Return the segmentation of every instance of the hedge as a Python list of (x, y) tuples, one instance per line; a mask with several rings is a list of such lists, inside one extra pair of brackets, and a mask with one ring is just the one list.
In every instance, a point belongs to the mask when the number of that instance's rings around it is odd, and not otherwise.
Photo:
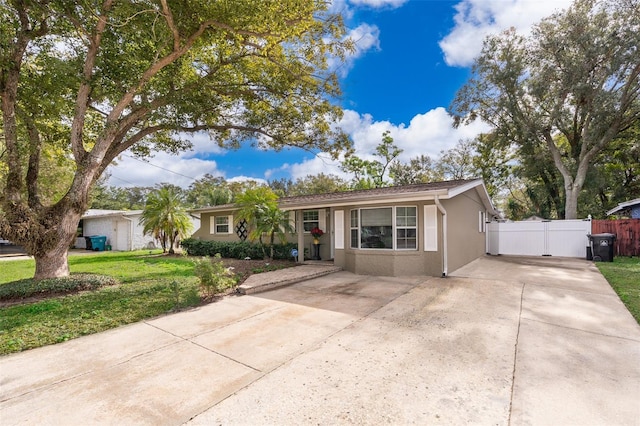
[[(224, 258), (246, 259), (247, 257), (253, 259), (262, 259), (269, 254), (269, 245), (256, 244), (247, 242), (227, 242), (203, 240), (189, 238), (181, 241), (181, 245), (186, 251), (188, 255), (195, 256), (214, 256), (218, 253)], [(283, 244), (274, 244), (274, 259), (292, 259), (291, 250), (297, 248), (297, 244), (293, 243), (287, 243)]]

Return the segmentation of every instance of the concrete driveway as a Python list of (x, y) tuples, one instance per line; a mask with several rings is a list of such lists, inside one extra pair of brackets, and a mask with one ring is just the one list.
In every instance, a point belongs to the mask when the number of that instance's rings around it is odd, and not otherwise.
[(425, 277), (395, 278), (367, 277), (341, 272), (257, 295), (227, 298), (217, 303), (60, 344), (0, 358), (0, 422), (4, 424), (246, 424), (544, 424), (640, 424), (640, 328), (591, 262), (576, 259), (488, 257), (473, 262), (445, 279)]

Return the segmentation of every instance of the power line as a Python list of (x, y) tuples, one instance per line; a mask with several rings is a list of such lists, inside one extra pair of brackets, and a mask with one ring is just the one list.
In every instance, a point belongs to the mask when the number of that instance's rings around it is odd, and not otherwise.
[(154, 164), (146, 160), (142, 160), (126, 154), (121, 154), (121, 155), (135, 160), (143, 163), (160, 169), (176, 175), (180, 176), (196, 181), (197, 179), (193, 177), (182, 174)]
[(132, 182), (126, 180), (113, 175), (110, 175), (109, 178), (113, 178), (135, 186), (136, 184)]

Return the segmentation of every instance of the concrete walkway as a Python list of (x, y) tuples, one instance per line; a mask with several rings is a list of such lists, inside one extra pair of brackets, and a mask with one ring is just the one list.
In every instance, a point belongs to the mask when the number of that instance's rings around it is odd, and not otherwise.
[(253, 294), (270, 290), (280, 287), (323, 276), (340, 271), (342, 268), (334, 266), (333, 263), (323, 262), (309, 262), (293, 268), (288, 268), (251, 275), (238, 287), (238, 291), (242, 294)]
[(253, 424), (464, 424), (635, 425), (640, 417), (640, 328), (591, 262), (576, 259), (487, 257), (476, 261), (446, 278), (415, 277), (397, 278), (361, 276), (339, 272), (256, 295), (227, 297), (220, 302), (56, 345), (0, 358), (0, 424)]

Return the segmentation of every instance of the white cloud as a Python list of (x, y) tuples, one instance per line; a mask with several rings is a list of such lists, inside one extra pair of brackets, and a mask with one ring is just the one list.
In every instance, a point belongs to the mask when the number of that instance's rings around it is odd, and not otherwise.
[(380, 43), (379, 39), (380, 31), (377, 26), (364, 23), (351, 30), (345, 35), (344, 40), (352, 40), (356, 49), (352, 52), (347, 52), (344, 62), (336, 57), (329, 58), (329, 68), (336, 71), (340, 76), (345, 77), (348, 72), (352, 67), (354, 62), (368, 51), (372, 49), (380, 50)]
[[(404, 161), (423, 154), (435, 159), (439, 158), (440, 152), (453, 148), (459, 140), (473, 138), (479, 134), (491, 130), (488, 125), (480, 121), (476, 121), (470, 125), (454, 128), (452, 119), (442, 106), (422, 114), (415, 115), (407, 127), (404, 123), (396, 125), (388, 121), (374, 121), (372, 116), (368, 114), (361, 114), (351, 110), (345, 110), (343, 118), (339, 124), (342, 129), (351, 136), (356, 154), (362, 158), (372, 159), (375, 148), (382, 140), (382, 134), (388, 130), (396, 145), (403, 150), (399, 160)], [(339, 161), (334, 161), (326, 154), (322, 154), (312, 159), (309, 159), (297, 164), (287, 165), (293, 179), (303, 177), (310, 174), (329, 173), (345, 176), (339, 169)]]
[(218, 169), (215, 161), (195, 158), (190, 158), (191, 153), (184, 153), (177, 156), (162, 152), (157, 152), (145, 162), (134, 158), (127, 153), (118, 158), (116, 166), (110, 166), (107, 171), (110, 175), (107, 184), (114, 186), (154, 186), (159, 183), (170, 183), (186, 188), (196, 179), (201, 179), (206, 173), (216, 176), (224, 176)]
[(264, 179), (252, 177), (249, 177), (242, 175), (238, 176), (237, 176), (227, 179), (227, 182), (233, 183), (234, 182), (241, 182), (254, 181), (260, 184), (264, 185), (268, 185), (268, 182)]
[(184, 154), (186, 158), (192, 157), (196, 155), (209, 154), (223, 154), (225, 150), (217, 145), (216, 141), (212, 140), (209, 134), (205, 132), (199, 132), (192, 134), (182, 134), (182, 138), (188, 139), (192, 142), (193, 146), (192, 150)]
[(491, 0), (464, 0), (455, 6), (457, 12), (454, 18), (455, 25), (451, 32), (441, 40), (439, 44), (444, 53), (447, 64), (453, 66), (470, 66), (476, 56), (480, 53), (483, 41), (487, 35), (500, 32), (512, 27), (522, 33), (528, 33), (533, 25), (545, 17), (555, 12), (567, 8), (573, 0), (558, 0), (550, 1), (528, 0), (499, 1)]

